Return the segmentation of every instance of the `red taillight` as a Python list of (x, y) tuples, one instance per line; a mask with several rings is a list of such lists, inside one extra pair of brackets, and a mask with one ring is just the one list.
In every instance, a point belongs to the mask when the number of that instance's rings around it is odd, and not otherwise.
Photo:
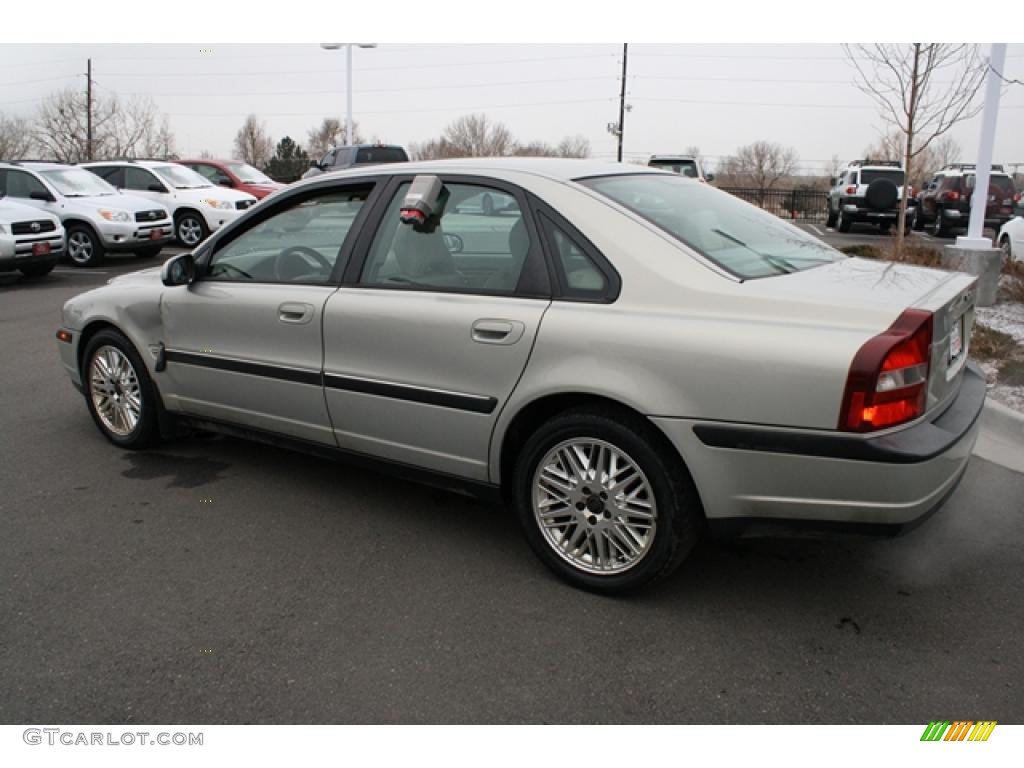
[(1015, 203), (1019, 203), (1021, 200), (1021, 193), (1017, 192), (1019, 193), (1014, 194), (1012, 199)]
[(922, 415), (926, 408), (928, 379), (932, 333), (932, 313), (908, 308), (888, 330), (864, 343), (851, 364), (843, 398), (838, 427), (841, 431), (868, 432), (892, 426), (912, 420)]
[(857, 190), (857, 187), (851, 185), (846, 188), (846, 194), (851, 195), (856, 194)]
[(959, 192), (955, 190), (948, 190), (943, 195), (945, 199), (951, 201), (955, 201), (959, 200), (960, 196)]

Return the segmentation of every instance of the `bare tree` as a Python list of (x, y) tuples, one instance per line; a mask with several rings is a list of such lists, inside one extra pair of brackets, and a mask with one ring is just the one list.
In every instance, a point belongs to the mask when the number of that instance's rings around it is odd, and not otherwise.
[(205, 149), (200, 152), (199, 157), (202, 159), (214, 159), (217, 157), (213, 153)]
[(446, 147), (447, 157), (489, 157), (510, 155), (514, 151), (515, 142), (509, 129), (503, 123), (492, 123), (483, 113), (464, 115), (451, 123), (443, 130), (442, 141)]
[[(909, 178), (912, 161), (957, 123), (976, 114), (981, 108), (976, 96), (988, 70), (987, 61), (979, 56), (977, 46), (968, 44), (915, 43), (901, 44), (843, 45), (846, 56), (857, 72), (856, 85), (876, 102), (884, 119), (901, 133), (905, 140), (901, 155)], [(905, 234), (905, 215), (910, 183), (908, 178), (905, 182), (897, 225), (895, 259), (901, 259)]]
[(724, 159), (719, 167), (719, 178), (729, 178), (732, 183), (744, 183), (755, 187), (762, 193), (771, 189), (782, 179), (793, 174), (797, 168), (799, 158), (795, 149), (776, 143), (764, 141), (757, 142), (740, 147), (735, 154)]
[(177, 159), (178, 155), (175, 136), (170, 129), (168, 119), (164, 116), (159, 125), (154, 127), (153, 131), (144, 138), (143, 149), (147, 157), (158, 157), (170, 160)]
[[(906, 167), (908, 184), (918, 189), (942, 167), (959, 159), (961, 154), (961, 146), (952, 136), (945, 135), (915, 155)], [(890, 160), (897, 159), (904, 163), (905, 136), (898, 130), (894, 129), (882, 134), (876, 142), (864, 149), (865, 158), (874, 160)]]
[[(332, 147), (343, 143), (345, 135), (345, 122), (341, 119), (330, 117), (325, 117), (319, 126), (308, 130), (308, 156), (318, 159)], [(351, 143), (356, 144), (364, 143), (365, 139), (360, 133), (358, 121), (353, 121), (352, 126), (353, 139)]]
[(100, 155), (105, 139), (109, 132), (117, 111), (117, 101), (112, 99), (94, 99), (92, 113), (93, 139), (92, 148), (88, 146), (86, 93), (70, 88), (50, 94), (40, 105), (35, 122), (34, 138), (42, 153), (50, 155), (60, 162), (71, 163), (83, 162)]
[(273, 155), (274, 145), (265, 124), (259, 120), (254, 114), (249, 114), (234, 139), (234, 157), (260, 169), (265, 167)]
[(31, 153), (34, 143), (27, 119), (15, 116), (10, 117), (0, 114), (0, 159), (14, 159), (25, 158)]
[(556, 150), (558, 156), (562, 157), (577, 158), (586, 158), (590, 156), (591, 152), (590, 141), (580, 134), (572, 137), (568, 136), (562, 139)]

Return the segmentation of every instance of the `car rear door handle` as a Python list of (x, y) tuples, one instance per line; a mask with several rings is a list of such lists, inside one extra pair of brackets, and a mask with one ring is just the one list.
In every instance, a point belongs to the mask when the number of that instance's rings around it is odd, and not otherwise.
[(473, 323), (471, 334), (473, 340), (479, 343), (510, 345), (516, 343), (523, 335), (525, 331), (525, 324), (517, 320), (494, 319), (479, 319)]
[(314, 314), (314, 305), (295, 302), (286, 302), (278, 306), (279, 322), (293, 324), (306, 324), (310, 322)]

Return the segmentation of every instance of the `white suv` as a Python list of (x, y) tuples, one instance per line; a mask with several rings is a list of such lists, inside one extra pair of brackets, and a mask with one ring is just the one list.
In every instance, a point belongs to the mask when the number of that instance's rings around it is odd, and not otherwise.
[(64, 230), (59, 219), (54, 215), (38, 211), (31, 207), (6, 200), (0, 200), (0, 273), (17, 270), (30, 277), (39, 277), (51, 272), (64, 249)]
[(76, 266), (94, 266), (101, 262), (106, 252), (134, 252), (143, 257), (156, 256), (173, 235), (171, 219), (165, 209), (141, 198), (122, 194), (101, 179), (78, 167), (55, 163), (23, 161), (0, 163), (0, 190), (10, 199), (58, 217), (65, 229), (68, 256)]
[(87, 163), (81, 165), (118, 188), (169, 207), (174, 220), (174, 230), (178, 241), (187, 248), (194, 248), (210, 234), (238, 217), (258, 201), (253, 195), (215, 185), (208, 179), (183, 165), (167, 161), (124, 160)]
[(702, 181), (709, 182), (714, 179), (714, 174), (705, 174), (699, 158), (693, 155), (652, 155), (648, 162), (648, 166), (672, 172)]
[(848, 232), (854, 222), (877, 224), (884, 234), (899, 219), (899, 206), (903, 193), (905, 174), (900, 161), (855, 160), (848, 163), (837, 176), (831, 179), (831, 187), (827, 197), (827, 227), (837, 227), (839, 232)]

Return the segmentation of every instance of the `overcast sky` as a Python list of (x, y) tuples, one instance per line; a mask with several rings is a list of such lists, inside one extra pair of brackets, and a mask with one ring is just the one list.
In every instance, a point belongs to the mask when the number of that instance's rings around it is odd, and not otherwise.
[[(635, 44), (629, 48), (625, 158), (644, 159), (650, 154), (678, 152), (694, 144), (712, 159), (732, 153), (740, 145), (762, 139), (796, 147), (804, 171), (820, 173), (834, 153), (845, 159), (859, 157), (884, 126), (875, 106), (854, 84), (853, 72), (839, 45), (785, 44)], [(30, 117), (46, 94), (65, 87), (85, 88), (85, 59), (92, 57), (97, 95), (148, 96), (169, 116), (181, 153), (230, 156), (234, 134), (250, 111), (265, 121), (275, 141), (287, 134), (305, 145), (307, 131), (325, 116), (343, 116), (345, 107), (345, 52), (321, 50), (317, 44), (243, 45), (123, 45), (101, 44), (22, 45), (0, 44), (0, 112)], [(557, 142), (562, 136), (581, 134), (590, 140), (594, 156), (614, 159), (615, 141), (605, 126), (617, 118), (622, 44), (455, 44), (437, 45), (380, 43), (377, 48), (354, 52), (354, 114), (365, 136), (405, 145), (435, 137), (452, 118), (478, 111), (506, 124), (518, 139)], [(1024, 163), (1024, 85), (1010, 85), (1003, 91), (994, 162)], [(961, 145), (965, 162), (976, 155), (980, 116), (956, 126), (952, 133)], [(1024, 80), (1024, 44), (1009, 45), (1005, 77)]]

